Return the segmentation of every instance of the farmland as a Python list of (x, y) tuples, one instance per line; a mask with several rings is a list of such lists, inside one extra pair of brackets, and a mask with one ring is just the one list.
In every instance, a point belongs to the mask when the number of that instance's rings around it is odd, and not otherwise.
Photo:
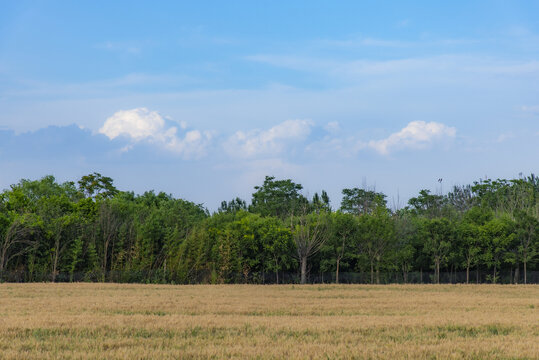
[(276, 285), (268, 286), (246, 285), (196, 285), (190, 286), (156, 285), (35, 283), (31, 284), (0, 284), (0, 359), (73, 358), (398, 358), (422, 359), (439, 358), (539, 358), (539, 286), (485, 285)]

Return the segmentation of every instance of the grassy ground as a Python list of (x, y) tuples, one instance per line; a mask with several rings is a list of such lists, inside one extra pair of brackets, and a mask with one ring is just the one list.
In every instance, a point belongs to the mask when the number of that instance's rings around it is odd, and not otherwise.
[(428, 359), (539, 358), (539, 286), (453, 285), (416, 285), (358, 286), (352, 285), (264, 286), (244, 285), (198, 286), (91, 284), (0, 284), (0, 359), (85, 358), (154, 358), (391, 358)]

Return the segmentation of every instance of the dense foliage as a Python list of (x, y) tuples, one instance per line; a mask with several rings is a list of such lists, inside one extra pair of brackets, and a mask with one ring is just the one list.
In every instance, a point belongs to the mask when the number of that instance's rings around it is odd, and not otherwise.
[(533, 175), (511, 180), (482, 180), (468, 186), (455, 187), (446, 195), (433, 194), (424, 189), (402, 209), (388, 209), (385, 194), (363, 188), (344, 189), (340, 209), (331, 209), (329, 196), (323, 191), (309, 199), (302, 194), (302, 185), (268, 176), (262, 185), (255, 188), (250, 204), (239, 198), (223, 202), (218, 211), (211, 215), (203, 206), (162, 193), (147, 192), (141, 195), (117, 190), (110, 179), (95, 172), (75, 182), (58, 183), (52, 175), (35, 181), (22, 180), (0, 194), (0, 281), (100, 281), (202, 283), (268, 283), (326, 281), (386, 283), (391, 282), (538, 282), (537, 267), (539, 235), (539, 179)]

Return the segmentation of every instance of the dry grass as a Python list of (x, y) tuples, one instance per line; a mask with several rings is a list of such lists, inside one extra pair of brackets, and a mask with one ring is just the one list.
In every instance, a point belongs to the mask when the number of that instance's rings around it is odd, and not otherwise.
[(155, 358), (391, 358), (428, 359), (539, 358), (539, 286), (505, 286), (485, 285), (471, 286), (431, 285), (351, 286), (347, 285), (299, 286), (256, 286), (250, 285), (194, 286), (93, 284), (0, 284), (0, 359), (83, 358)]

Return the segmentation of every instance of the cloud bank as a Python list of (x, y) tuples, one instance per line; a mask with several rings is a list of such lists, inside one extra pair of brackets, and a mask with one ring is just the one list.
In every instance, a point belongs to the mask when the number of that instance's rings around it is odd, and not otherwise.
[[(412, 121), (399, 131), (379, 140), (366, 140), (342, 133), (338, 122), (331, 122), (321, 127), (316, 125), (310, 120), (295, 119), (282, 122), (268, 129), (239, 130), (227, 137), (218, 139), (218, 144), (230, 158), (245, 159), (286, 157), (296, 150), (315, 151), (315, 153), (336, 151), (342, 154), (356, 154), (360, 151), (370, 148), (383, 155), (407, 149), (425, 149), (437, 142), (442, 142), (456, 137), (456, 128), (437, 122)], [(170, 124), (157, 111), (151, 111), (146, 108), (136, 108), (129, 110), (120, 110), (107, 119), (98, 132), (111, 139), (122, 138), (129, 140), (129, 145), (124, 147), (122, 151), (128, 151), (137, 143), (150, 143), (187, 158), (199, 158), (207, 154), (207, 150), (214, 140), (211, 133), (194, 130), (187, 131), (185, 123), (181, 123), (179, 127), (184, 133), (180, 136), (178, 127)], [(317, 140), (315, 134), (322, 132), (327, 135), (321, 140)]]

